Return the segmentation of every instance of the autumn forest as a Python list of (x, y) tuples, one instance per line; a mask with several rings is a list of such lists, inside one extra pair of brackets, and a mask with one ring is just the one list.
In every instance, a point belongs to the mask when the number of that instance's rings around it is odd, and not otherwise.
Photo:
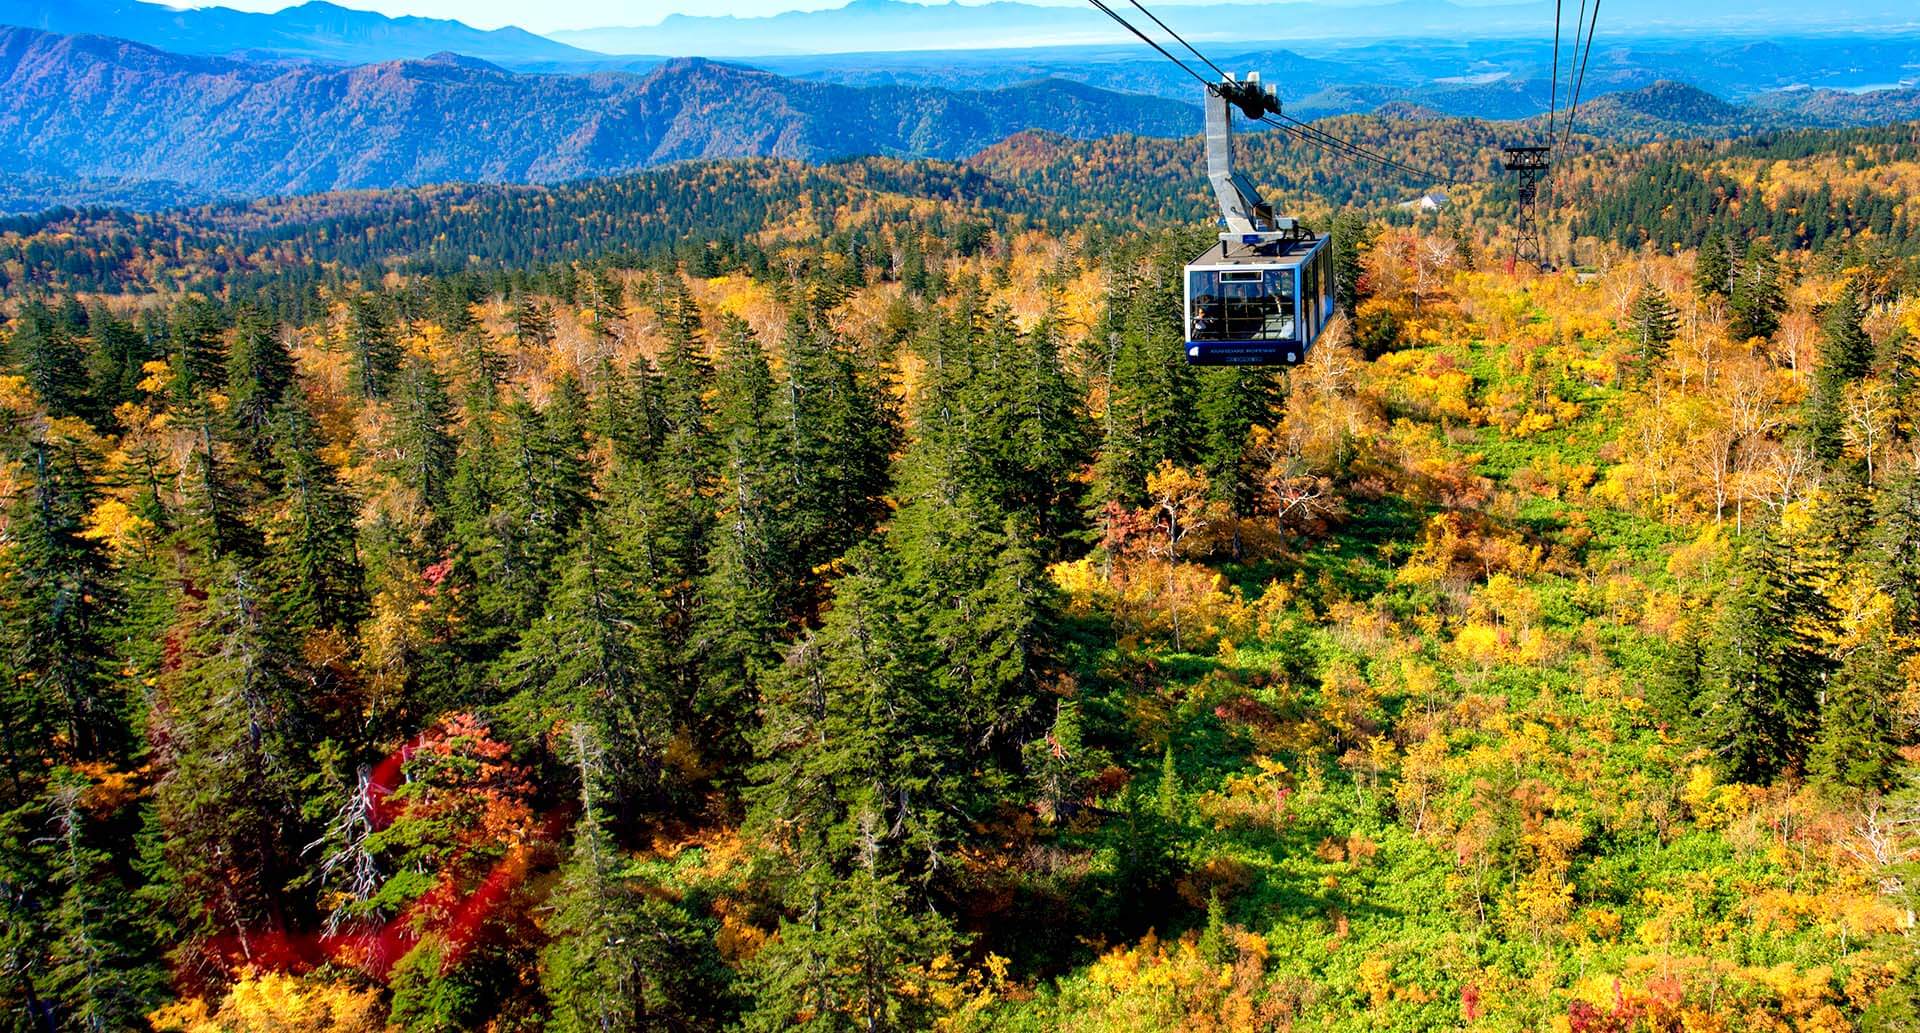
[(1255, 171), (1333, 240), (1341, 318), (1297, 370), (1197, 369), (1183, 363), (1179, 266), (1210, 239), (1190, 142), (1017, 137), (965, 165), (894, 160), (699, 163), (549, 188), (448, 188), (319, 196), (152, 213), (62, 209), (0, 223), (0, 1027), (27, 1031), (1224, 1030), (1900, 1031), (1920, 1021), (1920, 129), (1798, 131), (1720, 142), (1580, 143), (1546, 205), (1552, 271), (1512, 264), (1511, 198), (1487, 123), (1348, 118), (1340, 131), (1414, 157), (1470, 153), (1446, 211), (1412, 215), (1386, 172), (1343, 181), (1303, 147), (1249, 140)]

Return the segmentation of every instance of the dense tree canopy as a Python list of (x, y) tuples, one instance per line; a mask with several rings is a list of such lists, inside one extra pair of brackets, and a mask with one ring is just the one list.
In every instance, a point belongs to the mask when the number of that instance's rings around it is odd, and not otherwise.
[(1920, 477), (1916, 473), (1920, 308), (1904, 225), (1865, 200), (1807, 206), (1805, 231), (1692, 192), (1669, 163), (1873, 152), (1895, 178), (1920, 166), (1894, 130), (1750, 141), (1716, 153), (1652, 146), (1621, 194), (1598, 194), (1555, 233), (1582, 270), (1506, 271), (1481, 197), (1439, 221), (1328, 207), (1342, 319), (1295, 370), (1195, 370), (1181, 360), (1179, 266), (1209, 235), (1130, 218), (1066, 230), (1014, 182), (1106, 190), (1148, 212), (1173, 176), (1074, 164), (1124, 144), (1013, 141), (971, 169), (927, 163), (716, 164), (555, 190), (549, 210), (488, 190), (317, 202), (326, 262), (289, 261), (321, 237), (220, 214), (239, 253), (200, 247), (162, 216), (66, 213), (101, 262), (56, 271), (42, 221), (1, 226), (0, 430), (0, 1029), (1248, 1029), (1910, 1029), (1920, 806)]

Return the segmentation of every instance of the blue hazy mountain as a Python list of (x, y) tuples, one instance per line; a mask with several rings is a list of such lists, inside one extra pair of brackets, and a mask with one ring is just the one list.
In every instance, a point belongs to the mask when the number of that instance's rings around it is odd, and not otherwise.
[(599, 57), (520, 29), (478, 30), (457, 21), (412, 17), (394, 18), (316, 0), (269, 14), (242, 12), (220, 7), (177, 9), (136, 0), (0, 0), (0, 23), (68, 34), (98, 34), (131, 40), (177, 53), (200, 55), (252, 55), (344, 63), (363, 63), (424, 57), (441, 52), (454, 52), (500, 64), (517, 65), (535, 62), (576, 62)]
[[(1260, 69), (1291, 112), (1307, 117), (1370, 112), (1387, 103), (1403, 102), (1451, 115), (1501, 119), (1524, 118), (1545, 111), (1554, 94), (1551, 39), (1449, 39), (1340, 42), (1302, 41), (1288, 47), (1215, 45), (1207, 49), (1227, 69)], [(1920, 74), (1920, 32), (1780, 36), (1763, 41), (1739, 36), (1652, 37), (1609, 41), (1593, 50), (1584, 90), (1591, 97), (1675, 81), (1738, 102), (1776, 92), (1880, 93), (1911, 85)], [(1194, 100), (1198, 84), (1180, 69), (1140, 45), (1007, 50), (767, 56), (745, 59), (754, 65), (786, 76), (855, 85), (987, 87), (1041, 77), (1069, 78), (1102, 88)], [(1842, 101), (1836, 110), (1867, 110), (1860, 104)], [(1804, 110), (1789, 98), (1782, 110)]]
[(814, 160), (868, 154), (952, 158), (967, 156), (1023, 129), (1044, 128), (1083, 138), (1128, 131), (1165, 137), (1197, 130), (1198, 108), (1178, 101), (1048, 79), (986, 91), (857, 87), (792, 80), (762, 71), (696, 59), (675, 59), (644, 74), (522, 75), (476, 59), (447, 54), (424, 60), (350, 66), (269, 64), (171, 53), (123, 40), (0, 27), (0, 175), (31, 179), (44, 197), (48, 181), (85, 185), (84, 197), (99, 184), (167, 183), (208, 195), (253, 195), (450, 182), (550, 182), (612, 173), (686, 159), (761, 156)]
[[(903, 0), (852, 0), (841, 8), (761, 17), (671, 15), (655, 25), (601, 28), (550, 33), (557, 40), (608, 54), (697, 54), (709, 56), (754, 56), (865, 51), (951, 50), (1124, 43), (1139, 49), (1141, 45), (1089, 5), (1042, 6), (1013, 2), (920, 4)], [(1383, 2), (1295, 0), (1289, 2), (1158, 5), (1155, 10), (1176, 30), (1209, 51), (1261, 41), (1338, 43), (1378, 39), (1447, 40), (1502, 38), (1552, 38), (1554, 0), (1463, 4), (1440, 0), (1387, 0)], [(1616, 40), (1658, 35), (1751, 34), (1853, 30), (1920, 31), (1920, 4), (1912, 0), (1850, 0), (1843, 4), (1809, 4), (1801, 0), (1702, 0), (1682, 5), (1665, 0), (1612, 0), (1598, 26), (1602, 40)], [(1564, 10), (1569, 30), (1577, 4)]]

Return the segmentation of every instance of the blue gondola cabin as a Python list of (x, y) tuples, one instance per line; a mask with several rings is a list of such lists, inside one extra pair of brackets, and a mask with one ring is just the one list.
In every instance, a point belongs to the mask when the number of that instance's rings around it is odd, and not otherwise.
[(1294, 239), (1271, 241), (1252, 234), (1247, 242), (1234, 242), (1224, 238), (1185, 267), (1186, 359), (1194, 365), (1298, 365), (1334, 315), (1335, 305), (1334, 275), (1328, 236), (1303, 234)]

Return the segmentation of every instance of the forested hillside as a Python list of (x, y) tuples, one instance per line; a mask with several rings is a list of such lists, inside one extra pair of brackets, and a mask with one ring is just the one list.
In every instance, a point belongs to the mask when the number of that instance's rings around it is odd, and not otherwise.
[[(352, 66), (294, 65), (178, 55), (107, 37), (58, 35), (0, 25), (0, 138), (8, 142), (7, 170), (54, 177), (172, 183), (210, 197), (463, 182), (546, 183), (633, 170), (687, 159), (756, 156), (822, 160), (858, 154), (961, 158), (1022, 129), (1041, 127), (1077, 136), (1124, 131), (1169, 135), (1189, 133), (1199, 121), (1195, 105), (1160, 98), (1115, 93), (1063, 80), (1036, 80), (985, 91), (914, 87), (862, 88), (788, 79), (744, 67), (690, 59), (666, 63), (643, 74), (529, 75), (450, 53), (424, 59)], [(0, 188), (0, 211), (20, 207)]]
[[(404, 191), (348, 191), (142, 213), (110, 208), (58, 208), (0, 220), (0, 291), (262, 290), (283, 297), (322, 283), (374, 276), (387, 267), (408, 273), (473, 271), (485, 276), (538, 263), (620, 256), (632, 264), (672, 253), (706, 273), (733, 260), (756, 272), (811, 264), (820, 250), (880, 249), (878, 236), (893, 219), (916, 218), (964, 254), (983, 246), (990, 231), (1121, 232), (1207, 219), (1208, 202), (1196, 141), (1123, 136), (1078, 142), (1057, 133), (1017, 133), (959, 164), (867, 157), (821, 164), (774, 160), (695, 162), (624, 176), (543, 187), (454, 185)], [(1304, 213), (1325, 219), (1341, 198), (1358, 198), (1394, 219), (1390, 204), (1431, 185), (1398, 171), (1361, 167), (1280, 134), (1263, 132), (1240, 137), (1241, 160)], [(1412, 121), (1359, 117), (1329, 121), (1329, 127), (1366, 146), (1398, 148), (1428, 162), (1435, 176), (1460, 184), (1489, 181), (1499, 166), (1496, 126), (1471, 120)]]
[[(1823, 176), (1833, 197), (1894, 196), (1915, 160), (1891, 131), (1591, 153), (1559, 183), (1554, 250), (1582, 270), (1508, 272), (1492, 184), (1436, 219), (1335, 204), (1330, 170), (1301, 164), (1290, 181), (1335, 240), (1343, 320), (1296, 371), (1196, 370), (1181, 362), (1178, 268), (1210, 235), (1183, 227), (1189, 174), (1143, 141), (1016, 140), (974, 165), (714, 163), (566, 188), (340, 195), (154, 215), (72, 211), (0, 224), (5, 370), (0, 375), (0, 1023), (22, 1031), (841, 1029), (1912, 1030), (1920, 1020), (1920, 435), (1920, 282), (1909, 215), (1762, 217)], [(1345, 127), (1435, 160), (1441, 141), (1378, 119)], [(1740, 186), (1737, 195), (1677, 191), (1673, 162)], [(1615, 194), (1592, 189), (1605, 163), (1649, 177)]]

